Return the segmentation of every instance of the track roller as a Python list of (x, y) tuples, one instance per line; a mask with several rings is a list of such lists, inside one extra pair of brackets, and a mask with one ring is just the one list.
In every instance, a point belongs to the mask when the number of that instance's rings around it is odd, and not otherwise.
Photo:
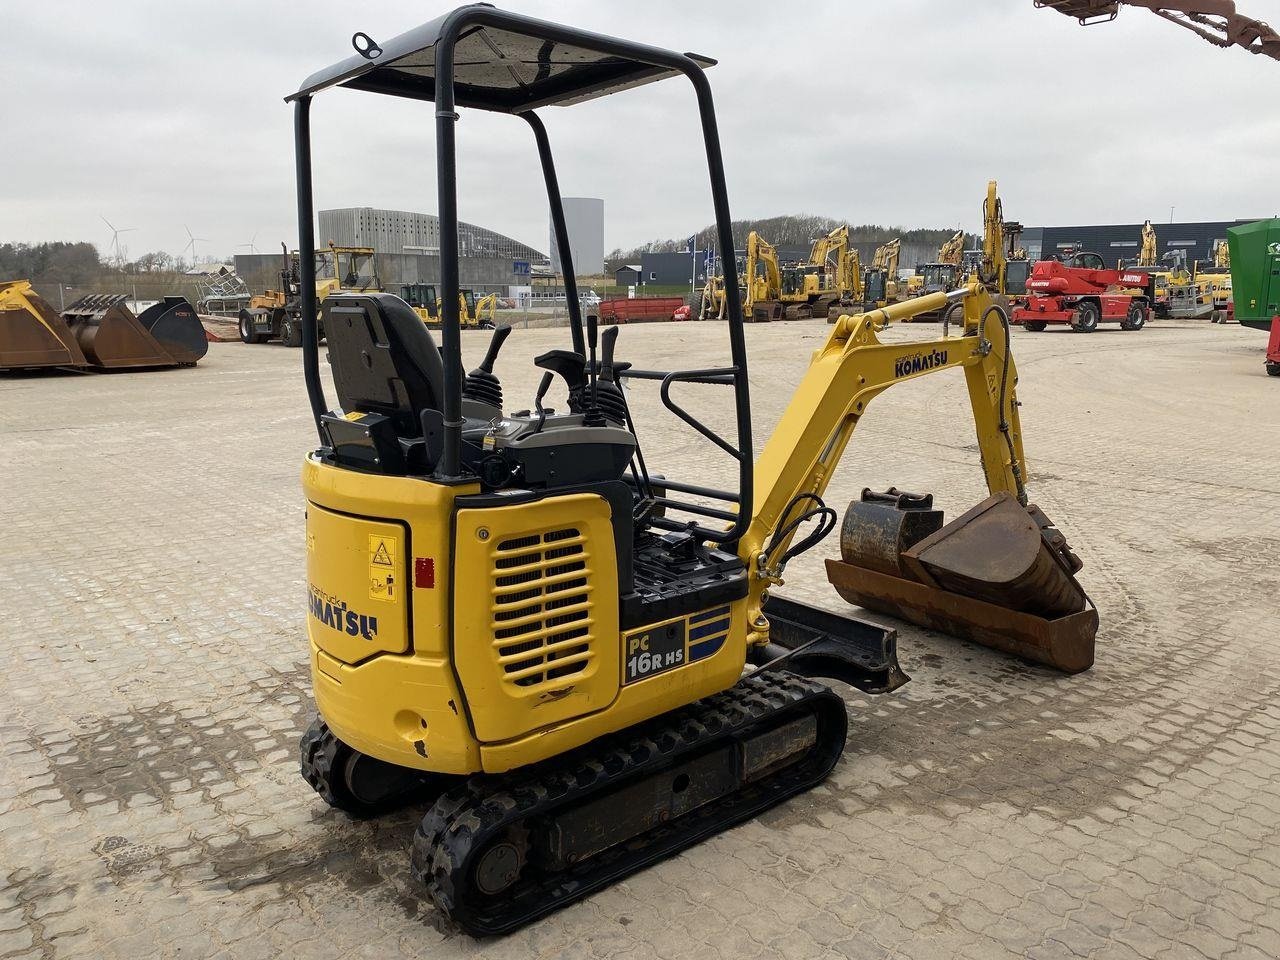
[(415, 834), (411, 866), (439, 908), (472, 935), (501, 934), (554, 911), (663, 858), (669, 857), (824, 780), (843, 751), (847, 730), (846, 703), (829, 688), (783, 671), (758, 671), (724, 693), (509, 776), (474, 777), (440, 797)]

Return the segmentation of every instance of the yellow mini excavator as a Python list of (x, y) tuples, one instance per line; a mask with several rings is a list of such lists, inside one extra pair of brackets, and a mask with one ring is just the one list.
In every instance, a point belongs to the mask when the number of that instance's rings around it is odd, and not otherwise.
[[(301, 467), (306, 501), (307, 624), (317, 717), (300, 742), (301, 773), (326, 803), (363, 817), (412, 801), (429, 806), (412, 842), (411, 870), (442, 912), (470, 934), (505, 933), (821, 783), (844, 752), (848, 723), (844, 697), (813, 678), (831, 678), (873, 695), (905, 684), (892, 630), (777, 596), (788, 562), (841, 524), (821, 495), (870, 402), (894, 384), (945, 371), (964, 373), (990, 499), (946, 526), (926, 496), (869, 493), (849, 509), (829, 575), (842, 594), (869, 594), (909, 617), (946, 616), (948, 628), (1072, 670), (1087, 668), (1097, 621), (1073, 575), (1079, 565), (1043, 514), (1028, 506), (1009, 318), (978, 278), (964, 288), (841, 318), (831, 327), (773, 433), (753, 462), (750, 380), (736, 263), (725, 257), (727, 364), (663, 371), (614, 360), (619, 330), (582, 319), (555, 163), (540, 112), (683, 76), (695, 90), (720, 250), (734, 249), (725, 176), (705, 58), (549, 23), (477, 3), (380, 43), (358, 32), (355, 55), (310, 76), (292, 96), (297, 156), (304, 377), (319, 441)], [(440, 343), (400, 297), (339, 291), (321, 303), (336, 401), (325, 398), (318, 343), (310, 132), (314, 97), (336, 86), (425, 102), (435, 124), (443, 313)], [(566, 283), (570, 344), (533, 358), (543, 377), (530, 407), (508, 410), (494, 364), (509, 328), (500, 325), (480, 366), (462, 373), (455, 127), (462, 109), (503, 113), (535, 140)], [(712, 486), (713, 462), (690, 480), (659, 472), (640, 440), (661, 427), (638, 421), (623, 384), (655, 386), (667, 414), (721, 455), (731, 487)], [(885, 325), (954, 302), (963, 304), (963, 336), (883, 343)], [(688, 384), (729, 393), (733, 406), (723, 433), (689, 409)]]
[[(496, 319), (497, 295), (491, 294), (477, 298), (473, 290), (462, 287), (459, 292), (459, 316), (461, 326), (465, 329), (493, 329)], [(442, 323), (442, 302), (436, 295), (437, 285), (428, 283), (415, 283), (401, 285), (400, 295), (426, 325), (437, 329)]]

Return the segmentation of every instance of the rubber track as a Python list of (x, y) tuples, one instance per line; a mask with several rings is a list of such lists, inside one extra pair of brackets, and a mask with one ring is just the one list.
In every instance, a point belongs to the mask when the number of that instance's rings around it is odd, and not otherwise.
[[(498, 776), (475, 776), (442, 795), (420, 824), (413, 841), (411, 869), (438, 907), (469, 933), (480, 935), (505, 933), (575, 901), (631, 873), (751, 817), (824, 779), (843, 750), (847, 720), (844, 701), (825, 686), (781, 671), (751, 674), (727, 691), (529, 768)], [(815, 745), (814, 754), (830, 753), (826, 760), (806, 759), (802, 764), (822, 763), (808, 776), (798, 777), (796, 764), (648, 832), (639, 850), (636, 841), (624, 842), (570, 869), (545, 879), (532, 898), (526, 886), (515, 896), (469, 902), (467, 879), (468, 860), (507, 827), (571, 804), (570, 794), (577, 793), (585, 802), (613, 786), (665, 768), (729, 737), (746, 733), (755, 725), (806, 703), (813, 701), (828, 742)], [(518, 906), (517, 901), (534, 900), (531, 907)]]
[(323, 720), (317, 717), (300, 738), (300, 773), (328, 805), (341, 809), (346, 809), (332, 789), (333, 774), (337, 759), (337, 752), (343, 745), (331, 732)]

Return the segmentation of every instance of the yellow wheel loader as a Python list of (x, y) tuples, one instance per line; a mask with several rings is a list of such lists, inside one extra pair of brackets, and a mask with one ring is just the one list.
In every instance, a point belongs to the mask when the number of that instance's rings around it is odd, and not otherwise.
[[(474, 935), (508, 932), (821, 783), (843, 754), (848, 726), (844, 697), (814, 678), (831, 678), (868, 694), (886, 694), (908, 681), (897, 660), (895, 631), (778, 596), (787, 564), (841, 524), (821, 495), (870, 402), (893, 384), (948, 370), (964, 372), (991, 501), (948, 526), (918, 499), (859, 502), (832, 579), (852, 594), (846, 573), (882, 564), (897, 572), (881, 598), (910, 618), (914, 603), (954, 613), (952, 629), (1004, 636), (1024, 655), (1054, 661), (1065, 621), (1095, 619), (1073, 577), (1077, 564), (1045, 517), (1028, 507), (1008, 317), (981, 284), (837, 320), (754, 463), (744, 316), (735, 262), (725, 257), (727, 365), (649, 371), (615, 359), (619, 330), (582, 319), (553, 153), (540, 113), (672, 77), (686, 78), (696, 96), (720, 250), (732, 250), (731, 219), (706, 59), (534, 19), (477, 3), (381, 43), (356, 33), (355, 55), (310, 76), (292, 96), (297, 156), (304, 376), (319, 442), (301, 467), (306, 503), (307, 625), (317, 718), (300, 741), (301, 774), (327, 803), (360, 817), (413, 801), (429, 807), (412, 842), (411, 871), (443, 914)], [(320, 304), (336, 397), (327, 399), (319, 361), (310, 136), (314, 98), (335, 86), (421, 101), (435, 122), (442, 300), (440, 343), (399, 296), (336, 292)], [(536, 144), (565, 279), (571, 342), (532, 359), (544, 375), (530, 406), (508, 411), (494, 363), (509, 328), (499, 327), (481, 366), (464, 376), (461, 351), (455, 129), (462, 109), (507, 114)], [(655, 387), (667, 414), (702, 439), (736, 480), (729, 489), (661, 472), (640, 441), (656, 424), (638, 421), (622, 383)], [(912, 342), (881, 342), (885, 325), (953, 302), (964, 303), (964, 335)], [(717, 387), (732, 398), (728, 437), (688, 409), (687, 384)]]
[[(282, 243), (282, 266), (279, 276), (280, 289), (270, 289), (251, 298), (248, 306), (239, 312), (239, 334), (243, 343), (258, 344), (275, 340), (289, 347), (301, 347), (302, 333), (299, 252), (291, 253)], [(383, 289), (377, 270), (375, 252), (372, 248), (338, 246), (330, 242), (326, 248), (314, 252), (315, 299), (319, 303), (332, 293), (345, 290), (379, 292)]]

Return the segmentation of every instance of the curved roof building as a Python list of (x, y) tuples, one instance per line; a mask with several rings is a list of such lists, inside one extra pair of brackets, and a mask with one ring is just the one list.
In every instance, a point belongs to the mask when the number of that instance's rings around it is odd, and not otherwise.
[[(437, 215), (364, 207), (353, 207), (319, 211), (318, 245), (333, 241), (337, 245), (371, 247), (379, 254), (439, 254), (439, 221)], [(538, 263), (547, 260), (546, 254), (507, 236), (477, 225), (459, 222), (460, 257), (500, 258)]]

